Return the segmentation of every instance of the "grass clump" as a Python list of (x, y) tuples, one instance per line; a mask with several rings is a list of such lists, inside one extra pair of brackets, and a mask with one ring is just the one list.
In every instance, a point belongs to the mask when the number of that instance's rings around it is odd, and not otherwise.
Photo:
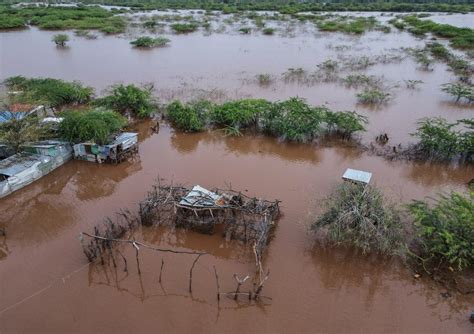
[(193, 23), (174, 23), (176, 24), (172, 24), (171, 27), (176, 33), (189, 33), (193, 32), (197, 30), (199, 26), (197, 24)]
[(271, 75), (266, 73), (264, 73), (256, 75), (257, 82), (262, 86), (267, 86), (271, 84), (273, 80), (273, 79)]
[(12, 103), (44, 104), (53, 107), (59, 107), (70, 104), (81, 104), (89, 102), (93, 95), (93, 88), (84, 86), (78, 82), (67, 82), (59, 79), (43, 78), (26, 78), (22, 76), (16, 76), (5, 79), (4, 83), (9, 90), (18, 91), (19, 93), (11, 96)]
[(362, 74), (350, 74), (343, 78), (342, 81), (347, 87), (359, 88), (358, 87), (364, 86), (368, 87), (375, 86), (380, 82), (374, 76), (370, 76)]
[(143, 36), (145, 37), (140, 37), (135, 40), (130, 42), (130, 44), (136, 47), (143, 48), (163, 47), (163, 46), (167, 45), (170, 41), (168, 38), (162, 37), (153, 38), (148, 36)]
[(390, 96), (390, 94), (385, 92), (378, 88), (367, 88), (362, 92), (361, 92), (356, 95), (359, 103), (366, 104), (375, 105), (379, 105), (385, 103), (389, 100)]
[(94, 101), (96, 105), (117, 111), (124, 115), (141, 118), (148, 117), (153, 111), (155, 107), (152, 98), (150, 89), (145, 88), (141, 88), (132, 84), (128, 85), (121, 84), (112, 87), (109, 95)]
[(437, 268), (451, 266), (458, 270), (462, 270), (474, 266), (474, 195), (465, 195), (456, 192), (452, 192), (448, 195), (440, 195), (431, 205), (424, 201), (415, 201), (408, 206), (410, 212), (414, 218), (417, 235), (417, 250), (413, 253), (420, 253), (415, 257), (422, 263), (424, 268), (429, 272), (432, 268)]
[(326, 202), (326, 210), (312, 225), (312, 230), (322, 232), (325, 240), (332, 244), (355, 247), (364, 253), (375, 252), (387, 255), (393, 255), (398, 253), (402, 246), (402, 228), (398, 213), (392, 205), (388, 203), (381, 192), (373, 186), (345, 182), (337, 186)]
[(67, 111), (62, 114), (63, 120), (59, 125), (59, 134), (61, 138), (70, 142), (75, 143), (86, 142), (90, 141), (101, 145), (106, 144), (110, 141), (112, 135), (121, 130), (127, 123), (126, 119), (116, 112), (96, 109), (97, 110), (81, 111)]
[(210, 101), (201, 101), (185, 104), (179, 101), (175, 101), (167, 105), (166, 110), (167, 117), (174, 126), (180, 130), (188, 132), (196, 132), (204, 130), (208, 118), (214, 106)]
[(239, 32), (243, 34), (250, 34), (252, 29), (249, 27), (243, 27), (239, 29)]
[(274, 28), (266, 27), (268, 28), (264, 28), (262, 31), (264, 35), (273, 35), (275, 31), (275, 29)]

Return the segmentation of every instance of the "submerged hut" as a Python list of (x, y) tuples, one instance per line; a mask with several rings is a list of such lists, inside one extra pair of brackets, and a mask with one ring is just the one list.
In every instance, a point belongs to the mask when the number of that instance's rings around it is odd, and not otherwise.
[(185, 228), (208, 234), (214, 233), (218, 225), (223, 227), (225, 238), (230, 239), (237, 239), (245, 242), (260, 243), (265, 246), (271, 231), (275, 226), (275, 222), (279, 214), (279, 201), (270, 201), (247, 196), (239, 192), (231, 190), (222, 190), (216, 189), (211, 191), (197, 185), (190, 189), (180, 186), (165, 185), (157, 184), (144, 201), (140, 203), (140, 217), (142, 225), (153, 225), (170, 224), (178, 227)]
[(138, 151), (138, 133), (126, 132), (120, 134), (110, 143), (105, 145), (101, 145), (91, 142), (75, 144), (73, 147), (74, 151), (74, 158), (77, 159), (100, 163), (107, 162), (118, 163), (137, 153)]
[(1, 161), (0, 162), (0, 198), (4, 197), (42, 177), (65, 163), (72, 158), (72, 147), (66, 142), (50, 140), (27, 144), (23, 146), (23, 152), (15, 154)]

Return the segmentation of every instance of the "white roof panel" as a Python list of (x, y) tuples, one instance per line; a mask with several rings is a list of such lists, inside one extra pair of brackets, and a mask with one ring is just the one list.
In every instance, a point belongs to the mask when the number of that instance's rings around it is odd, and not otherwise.
[(348, 168), (342, 177), (343, 179), (357, 182), (361, 182), (367, 184), (371, 181), (372, 173), (353, 169)]

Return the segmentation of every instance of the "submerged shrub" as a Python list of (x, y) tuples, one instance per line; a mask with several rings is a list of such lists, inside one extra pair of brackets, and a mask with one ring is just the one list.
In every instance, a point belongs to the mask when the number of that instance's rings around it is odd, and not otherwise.
[(420, 139), (419, 146), (420, 150), (429, 158), (437, 160), (449, 160), (456, 156), (459, 156), (468, 161), (472, 160), (474, 153), (474, 122), (471, 120), (463, 120), (453, 123), (448, 123), (444, 118), (426, 118), (418, 122), (418, 126), (417, 130), (413, 135)]
[(16, 76), (5, 79), (4, 83), (8, 89), (21, 92), (12, 96), (12, 101), (15, 102), (37, 104), (45, 104), (54, 107), (60, 107), (69, 104), (81, 104), (89, 102), (93, 95), (93, 88), (84, 86), (79, 82), (67, 82), (59, 79), (43, 78), (26, 78), (22, 76)]
[[(19, 152), (24, 143), (36, 141), (45, 137), (48, 133), (46, 128), (41, 125), (38, 118), (31, 115), (23, 118), (17, 117), (13, 114), (12, 114), (9, 121), (0, 123), (0, 142), (12, 148), (15, 152)], [(4, 114), (9, 112), (0, 112)]]
[(453, 96), (456, 100), (456, 102), (458, 102), (462, 99), (464, 99), (469, 103), (474, 101), (474, 86), (472, 85), (461, 83), (447, 83), (442, 85), (442, 91), (443, 91)]
[(251, 30), (251, 28), (249, 27), (243, 27), (239, 29), (239, 33), (240, 32), (243, 34), (250, 34)]
[(69, 40), (69, 36), (66, 34), (57, 34), (53, 36), (52, 40), (56, 45), (57, 46), (64, 47)]
[(275, 31), (275, 29), (273, 28), (267, 27), (269, 28), (264, 28), (262, 31), (264, 35), (273, 35)]
[(454, 266), (456, 269), (461, 270), (474, 266), (474, 195), (464, 195), (460, 193), (453, 192), (448, 195), (440, 195), (432, 205), (424, 201), (415, 201), (409, 205), (409, 210), (414, 218), (417, 235), (417, 241), (419, 248), (414, 252), (418, 252), (426, 269), (426, 264), (430, 267), (438, 267), (443, 264)]
[(214, 107), (212, 103), (208, 101), (200, 101), (193, 103), (188, 104), (184, 104), (179, 101), (175, 101), (167, 105), (166, 110), (166, 114), (171, 123), (177, 128), (184, 131), (191, 132), (195, 132), (202, 131), (204, 128), (208, 117)]
[(153, 38), (148, 36), (143, 36), (145, 37), (140, 37), (134, 41), (130, 42), (130, 44), (135, 46), (136, 47), (144, 48), (161, 47), (167, 45), (170, 41), (168, 38), (162, 37)]
[(262, 99), (244, 99), (242, 100), (231, 101), (215, 107), (211, 115), (211, 118), (213, 122), (219, 125), (224, 125), (239, 129), (251, 126), (257, 126), (261, 115), (271, 108), (271, 103)]
[(446, 61), (449, 61), (453, 55), (451, 53), (444, 45), (438, 42), (437, 42), (426, 43), (426, 47), (429, 51), (433, 57)]
[(133, 84), (127, 85), (120, 84), (112, 87), (109, 95), (94, 101), (96, 105), (102, 106), (119, 112), (125, 115), (130, 115), (141, 118), (147, 117), (151, 114), (155, 107), (153, 103), (150, 90), (146, 88), (141, 88), (134, 85)]
[(110, 111), (95, 109), (97, 110), (81, 111), (67, 111), (62, 114), (63, 120), (59, 125), (59, 136), (63, 139), (73, 143), (77, 143), (91, 141), (101, 145), (106, 144), (111, 140), (111, 136), (121, 130), (128, 122), (120, 114)]
[(269, 85), (273, 80), (271, 75), (266, 73), (261, 73), (263, 74), (258, 74), (256, 77), (259, 84), (263, 86)]
[(194, 23), (174, 23), (176, 24), (172, 24), (171, 27), (176, 33), (188, 33), (196, 31), (198, 29), (198, 25)]
[(337, 186), (326, 202), (326, 210), (312, 225), (312, 231), (322, 231), (326, 240), (333, 244), (352, 246), (360, 249), (363, 253), (376, 252), (388, 255), (395, 255), (402, 247), (402, 228), (397, 210), (385, 200), (383, 193), (373, 186), (345, 182)]
[(390, 97), (390, 94), (384, 92), (378, 88), (367, 88), (362, 92), (357, 94), (357, 98), (359, 102), (359, 103), (368, 104), (382, 104), (386, 102), (387, 102)]
[(263, 129), (267, 132), (278, 137), (291, 141), (306, 142), (311, 140), (318, 136), (321, 130), (321, 124), (324, 119), (324, 114), (328, 109), (324, 107), (315, 107), (309, 106), (302, 98), (290, 98), (289, 100), (274, 103), (264, 114), (262, 120)]
[(341, 136), (344, 138), (350, 138), (355, 132), (366, 131), (365, 126), (368, 122), (368, 118), (353, 111), (339, 112), (326, 111), (325, 115), (324, 120), (327, 126), (327, 130), (329, 134), (336, 134)]

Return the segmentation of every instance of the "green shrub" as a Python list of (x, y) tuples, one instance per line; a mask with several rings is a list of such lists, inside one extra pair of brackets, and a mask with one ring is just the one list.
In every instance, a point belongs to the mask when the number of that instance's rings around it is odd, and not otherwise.
[(421, 150), (429, 158), (439, 160), (449, 160), (458, 155), (463, 159), (471, 162), (474, 152), (474, 134), (472, 121), (468, 120), (463, 120), (453, 123), (448, 123), (444, 118), (425, 118), (418, 122), (418, 126), (417, 130), (413, 135), (420, 139), (419, 146)]
[(94, 101), (96, 105), (102, 106), (119, 112), (125, 115), (131, 115), (135, 117), (144, 118), (149, 116), (153, 111), (155, 107), (152, 100), (151, 91), (148, 89), (138, 87), (132, 84), (126, 86), (121, 84), (112, 87), (109, 95)]
[(89, 102), (93, 95), (93, 88), (84, 86), (78, 82), (67, 82), (62, 80), (47, 78), (34, 78), (30, 79), (20, 76), (12, 77), (5, 80), (4, 83), (10, 90), (20, 91), (20, 93), (12, 96), (13, 103), (14, 102), (37, 104), (45, 104), (54, 107), (60, 107), (69, 104), (81, 104)]
[(357, 94), (357, 98), (359, 102), (359, 103), (366, 104), (382, 104), (386, 102), (387, 102), (390, 97), (390, 94), (388, 93), (383, 92), (381, 89), (377, 88), (367, 88), (362, 92)]
[(243, 27), (239, 29), (239, 33), (240, 32), (243, 34), (250, 34), (251, 32), (251, 28), (249, 27)]
[(127, 123), (125, 118), (118, 114), (112, 111), (94, 110), (88, 111), (69, 111), (62, 113), (63, 120), (59, 125), (59, 134), (61, 138), (70, 142), (75, 143), (86, 142), (90, 141), (101, 145), (106, 144), (111, 140), (111, 136), (121, 130)]
[(190, 132), (196, 132), (201, 131), (204, 129), (207, 119), (212, 111), (213, 105), (211, 102), (205, 101), (200, 101), (195, 103), (189, 104), (184, 104), (179, 101), (175, 101), (167, 105), (166, 110), (167, 116), (171, 123), (177, 128), (183, 131)]
[(198, 29), (198, 25), (194, 23), (174, 23), (176, 24), (172, 24), (171, 27), (176, 33), (188, 33), (196, 31)]
[(11, 29), (20, 28), (24, 28), (26, 24), (25, 20), (23, 18), (17, 17), (13, 17), (7, 14), (0, 14), (0, 30)]
[(434, 204), (430, 205), (424, 201), (415, 201), (409, 205), (409, 210), (415, 220), (415, 225), (420, 249), (414, 252), (420, 252), (420, 256), (425, 268), (434, 267), (438, 267), (442, 265), (450, 265), (460, 270), (474, 266), (474, 196), (453, 192), (449, 195), (441, 195), (436, 199)]
[(56, 45), (57, 46), (64, 47), (69, 40), (69, 36), (66, 34), (57, 34), (53, 36), (52, 40)]
[(273, 35), (275, 31), (275, 29), (273, 28), (267, 27), (269, 28), (264, 28), (262, 31), (264, 35)]
[(472, 85), (461, 83), (447, 83), (442, 85), (442, 91), (443, 91), (451, 95), (456, 98), (456, 102), (458, 102), (462, 99), (464, 99), (469, 103), (473, 101), (474, 101), (474, 88)]
[(0, 141), (10, 147), (16, 152), (20, 152), (22, 145), (28, 142), (32, 142), (47, 137), (48, 132), (46, 128), (41, 125), (37, 117), (32, 116), (28, 116), (23, 118), (16, 117), (12, 117), (9, 121), (0, 123)]
[(140, 37), (137, 39), (129, 43), (136, 47), (145, 48), (161, 47), (166, 45), (171, 41), (167, 38), (163, 37), (154, 38), (147, 36), (143, 36), (145, 37)]
[(353, 111), (339, 112), (326, 111), (325, 115), (324, 120), (327, 125), (327, 130), (329, 134), (336, 134), (341, 136), (344, 138), (350, 138), (355, 132), (366, 131), (365, 126), (368, 122), (368, 118)]
[(297, 98), (290, 98), (289, 100), (275, 103), (263, 114), (262, 125), (264, 130), (269, 133), (278, 137), (281, 137), (286, 140), (302, 142), (307, 142), (317, 137), (321, 130), (321, 124), (323, 121), (325, 112), (328, 110), (324, 107), (310, 107), (303, 99)]
[(326, 201), (326, 210), (312, 225), (312, 231), (324, 231), (324, 238), (332, 244), (352, 246), (360, 249), (363, 253), (376, 252), (388, 255), (396, 254), (402, 248), (402, 228), (397, 210), (392, 205), (387, 203), (382, 193), (374, 186), (344, 182), (338, 186)]
[(452, 57), (453, 56), (449, 50), (442, 44), (437, 42), (426, 43), (426, 47), (430, 52), (433, 57), (446, 61), (449, 61)]
[(244, 99), (224, 103), (224, 104), (215, 107), (211, 115), (211, 118), (213, 122), (219, 125), (224, 125), (239, 129), (258, 125), (259, 117), (271, 107), (271, 103), (265, 100), (259, 99)]

